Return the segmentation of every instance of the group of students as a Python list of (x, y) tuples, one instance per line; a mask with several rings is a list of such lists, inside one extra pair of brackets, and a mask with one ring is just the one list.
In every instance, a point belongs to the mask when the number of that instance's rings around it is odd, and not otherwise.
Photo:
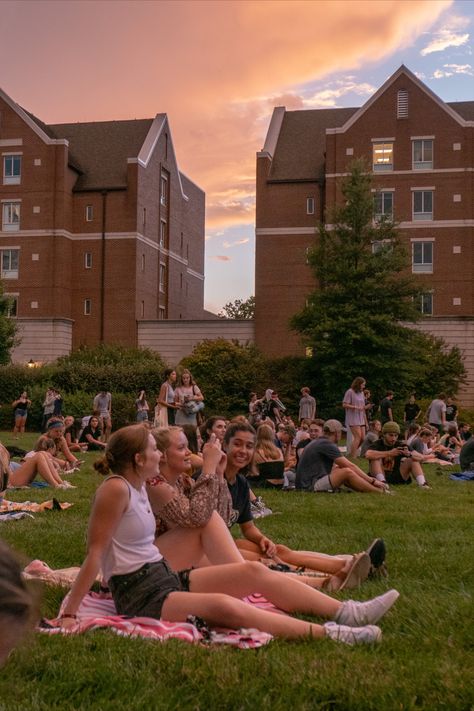
[[(141, 424), (124, 427), (112, 434), (103, 455), (93, 466), (106, 477), (96, 492), (89, 520), (87, 555), (57, 622), (67, 629), (74, 628), (81, 603), (99, 573), (112, 594), (118, 615), (163, 618), (169, 621), (184, 621), (191, 615), (202, 617), (208, 624), (236, 628), (256, 628), (276, 636), (288, 638), (308, 637), (317, 639), (325, 637), (348, 644), (372, 643), (381, 640), (381, 630), (376, 624), (399, 597), (395, 589), (366, 602), (340, 601), (327, 594), (334, 591), (355, 588), (384, 563), (385, 547), (382, 539), (375, 539), (365, 552), (332, 556), (312, 551), (295, 551), (266, 537), (254, 523), (250, 508), (251, 491), (246, 475), (253, 463), (256, 441), (255, 429), (243, 418), (227, 424), (223, 418), (210, 418), (202, 432), (204, 444), (194, 459), (183, 430), (179, 425), (151, 430)], [(243, 598), (257, 591), (286, 615), (258, 608), (243, 602)], [(327, 620), (322, 624), (293, 617), (290, 613), (302, 613)], [(234, 522), (240, 526), (241, 538), (234, 539), (228, 530)], [(20, 605), (21, 623), (26, 616)]]

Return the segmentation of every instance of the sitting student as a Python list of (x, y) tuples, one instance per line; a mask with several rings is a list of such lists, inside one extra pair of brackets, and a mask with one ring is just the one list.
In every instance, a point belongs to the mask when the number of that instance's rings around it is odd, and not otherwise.
[(10, 461), (10, 457), (8, 452), (0, 443), (0, 452), (1, 458), (8, 470), (8, 485), (11, 487), (18, 487), (29, 486), (34, 479), (38, 475), (52, 487), (64, 489), (75, 488), (69, 482), (62, 479), (46, 452), (36, 452), (22, 463)]
[(412, 453), (412, 456), (415, 461), (424, 462), (435, 462), (436, 458), (431, 447), (433, 434), (430, 428), (421, 428), (417, 434), (411, 441), (409, 445), (409, 449)]
[[(252, 482), (262, 483), (273, 486), (281, 487), (283, 483), (283, 475), (284, 469), (283, 454), (281, 449), (274, 444), (274, 433), (270, 426), (262, 423), (257, 430), (257, 437), (252, 469), (248, 479)], [(271, 479), (265, 476), (265, 469), (269, 468), (266, 464), (276, 462), (281, 462), (281, 475), (276, 479)]]
[(67, 462), (75, 466), (80, 466), (81, 462), (70, 451), (64, 436), (65, 428), (63, 419), (58, 417), (52, 417), (47, 422), (46, 429), (47, 435), (55, 441), (57, 452), (61, 452)]
[[(154, 544), (155, 521), (145, 489), (145, 482), (159, 473), (160, 452), (153, 437), (142, 426), (122, 428), (112, 435), (104, 459), (95, 464), (95, 468), (107, 477), (96, 493), (90, 519), (87, 556), (72, 588), (61, 616), (61, 624), (66, 629), (75, 627), (80, 604), (101, 569), (113, 596), (117, 612), (121, 615), (160, 618), (173, 622), (186, 621), (189, 615), (199, 616), (216, 626), (253, 627), (280, 637), (329, 637), (349, 644), (378, 641), (382, 635), (380, 629), (372, 625), (386, 613), (400, 595), (394, 590), (369, 602), (338, 601), (256, 563), (245, 562), (174, 572)], [(335, 621), (331, 624), (321, 625), (260, 609), (245, 603), (242, 598), (257, 591), (282, 611), (324, 616)]]
[(456, 424), (457, 418), (458, 408), (454, 401), (454, 399), (452, 396), (448, 396), (446, 400), (446, 423), (455, 422)]
[(385, 493), (388, 488), (386, 484), (366, 474), (353, 463), (342, 455), (336, 443), (341, 439), (342, 425), (338, 420), (331, 419), (325, 422), (322, 436), (312, 442), (304, 449), (299, 461), (296, 474), (296, 488), (307, 491), (324, 492), (330, 492), (338, 490), (343, 485), (362, 493)]
[(296, 470), (296, 464), (297, 464), (295, 448), (293, 444), (293, 441), (296, 435), (296, 431), (294, 427), (290, 425), (280, 425), (276, 436), (279, 441), (283, 457), (284, 466), (283, 481), (283, 488), (286, 490), (291, 490), (295, 488)]
[(373, 420), (369, 422), (368, 431), (361, 445), (360, 454), (361, 457), (365, 457), (365, 454), (372, 444), (378, 440), (382, 427), (381, 421), (377, 420)]
[[(407, 445), (410, 446), (414, 439), (415, 439), (422, 428), (418, 423), (413, 423), (408, 426), (407, 434), (406, 432)], [(429, 427), (428, 425), (428, 429), (430, 429)]]
[(37, 617), (35, 610), (36, 606), (35, 601), (22, 576), (21, 566), (11, 550), (6, 544), (0, 541), (0, 667), (4, 665), (10, 653), (27, 631), (29, 624), (35, 622), (33, 615)]
[(377, 480), (391, 484), (409, 484), (413, 475), (420, 488), (431, 489), (426, 481), (420, 461), (415, 461), (406, 443), (400, 439), (400, 426), (394, 422), (386, 422), (382, 428), (382, 436), (366, 453), (366, 457), (370, 462), (370, 472)]
[(458, 429), (460, 437), (464, 442), (468, 441), (471, 437), (471, 427), (469, 423), (466, 423), (460, 422), (458, 426)]
[(79, 444), (79, 432), (81, 428), (81, 420), (76, 421), (73, 416), (66, 416), (64, 419), (64, 428), (65, 426), (64, 436), (68, 447), (70, 451), (82, 452), (87, 450), (87, 444)]
[(297, 443), (296, 448), (296, 460), (298, 464), (302, 452), (305, 447), (312, 441), (316, 439), (322, 435), (324, 423), (324, 420), (320, 419), (315, 419), (310, 421), (308, 428), (308, 436)]
[(58, 473), (66, 471), (71, 472), (75, 471), (77, 467), (57, 457), (57, 450), (55, 441), (47, 435), (41, 435), (36, 442), (33, 450), (30, 451), (25, 454), (24, 460), (34, 457), (37, 452), (43, 452), (46, 454)]
[(474, 471), (474, 437), (472, 437), (466, 441), (461, 450), (460, 455), (460, 463), (461, 471)]
[(102, 432), (100, 428), (99, 419), (97, 416), (93, 415), (90, 419), (88, 424), (84, 428), (81, 434), (79, 442), (82, 443), (87, 444), (88, 451), (100, 451), (105, 449), (106, 443), (101, 440)]
[(460, 438), (457, 425), (455, 422), (449, 422), (448, 425), (447, 432), (440, 439), (440, 445), (445, 446), (452, 454), (454, 459), (460, 452), (464, 442)]

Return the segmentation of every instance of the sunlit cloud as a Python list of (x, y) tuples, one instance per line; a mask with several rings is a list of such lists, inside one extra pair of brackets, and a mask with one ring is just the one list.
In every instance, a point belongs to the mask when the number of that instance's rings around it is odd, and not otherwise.
[(232, 242), (224, 241), (223, 244), (223, 248), (228, 249), (239, 246), (249, 243), (249, 238), (245, 238), (240, 240)]
[(450, 47), (459, 47), (466, 44), (469, 40), (470, 34), (464, 31), (469, 24), (469, 19), (461, 16), (451, 16), (442, 28), (433, 33), (433, 37), (429, 43), (419, 52), (423, 56), (436, 52), (440, 52)]
[(232, 258), (228, 256), (224, 255), (213, 255), (206, 257), (211, 260), (225, 262), (231, 261)]
[(337, 100), (346, 95), (353, 93), (359, 96), (369, 96), (375, 92), (377, 88), (366, 82), (357, 83), (350, 81), (339, 80), (333, 88), (328, 88), (318, 91), (311, 96), (304, 99), (303, 101), (305, 108), (314, 108), (333, 107), (337, 106)]
[(469, 64), (460, 65), (458, 64), (444, 64), (442, 69), (436, 69), (433, 74), (433, 78), (438, 79), (451, 77), (456, 74), (462, 74), (467, 75), (474, 76), (474, 72), (472, 66)]

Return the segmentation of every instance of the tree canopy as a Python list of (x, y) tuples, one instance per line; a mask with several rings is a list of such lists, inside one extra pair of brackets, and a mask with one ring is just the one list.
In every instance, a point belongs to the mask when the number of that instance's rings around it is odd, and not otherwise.
[(16, 335), (17, 329), (15, 321), (9, 316), (11, 303), (8, 297), (4, 295), (2, 283), (0, 281), (0, 365), (7, 365), (10, 361), (10, 353), (16, 342)]
[(426, 380), (432, 363), (441, 361), (449, 365), (451, 390), (457, 388), (465, 373), (459, 349), (447, 349), (445, 343), (406, 326), (403, 322), (414, 324), (419, 318), (423, 288), (409, 272), (409, 255), (400, 240), (394, 223), (388, 219), (374, 220), (374, 198), (371, 189), (371, 178), (364, 163), (359, 160), (352, 163), (349, 176), (341, 184), (343, 204), (337, 205), (329, 217), (331, 227), (320, 225), (318, 242), (307, 256), (319, 287), (309, 296), (306, 307), (291, 320), (292, 327), (301, 333), (305, 342), (313, 348), (314, 362), (327, 389), (335, 394), (341, 392), (357, 374), (366, 377), (372, 389), (381, 392), (387, 388), (407, 392)]
[(218, 314), (219, 317), (233, 319), (250, 319), (254, 318), (255, 310), (255, 296), (251, 296), (245, 300), (237, 299), (232, 302), (227, 302)]

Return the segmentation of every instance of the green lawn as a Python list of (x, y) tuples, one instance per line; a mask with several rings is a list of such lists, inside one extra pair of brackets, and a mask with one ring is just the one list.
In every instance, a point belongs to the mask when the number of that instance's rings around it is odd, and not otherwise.
[[(427, 471), (433, 491), (419, 490), (413, 486), (397, 490), (395, 496), (337, 495), (265, 492), (265, 500), (278, 513), (257, 523), (269, 536), (290, 546), (335, 553), (360, 551), (376, 536), (383, 536), (387, 542), (390, 578), (368, 582), (355, 594), (364, 600), (395, 586), (402, 594), (397, 604), (381, 623), (384, 635), (381, 646), (351, 648), (328, 641), (273, 642), (265, 648), (251, 651), (199, 648), (173, 641), (162, 644), (116, 637), (106, 631), (73, 638), (35, 636), (14, 653), (0, 674), (0, 711), (80, 710), (197, 709), (328, 709), (392, 710), (419, 709), (452, 711), (474, 709), (473, 555), (471, 550), (474, 485), (449, 481), (447, 468), (439, 475), (432, 466)], [(69, 511), (38, 514), (32, 519), (1, 524), (0, 535), (28, 559), (40, 558), (54, 568), (80, 564), (84, 555), (86, 524), (90, 501), (99, 479), (90, 465), (95, 456), (87, 455), (87, 466), (70, 478), (79, 488), (54, 493), (59, 500), (75, 503)], [(9, 492), (9, 499), (42, 501), (52, 496), (52, 489)], [(63, 592), (49, 588), (43, 598), (43, 615), (54, 616)], [(10, 434), (1, 433), (0, 441), (11, 444)]]

